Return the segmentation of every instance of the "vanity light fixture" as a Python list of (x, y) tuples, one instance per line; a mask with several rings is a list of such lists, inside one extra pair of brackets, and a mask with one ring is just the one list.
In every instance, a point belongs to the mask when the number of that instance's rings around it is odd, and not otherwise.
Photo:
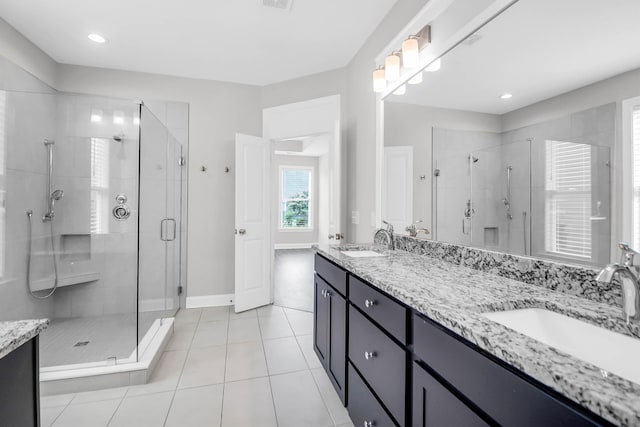
[(420, 52), (430, 44), (431, 40), (431, 25), (425, 25), (417, 34), (409, 36), (402, 44), (402, 62), (404, 67), (410, 69), (418, 67), (420, 62)]
[(395, 51), (386, 57), (385, 62), (385, 76), (386, 80), (392, 82), (398, 80), (400, 77), (400, 69), (401, 61), (397, 51)]
[(413, 77), (409, 80), (408, 79), (408, 84), (413, 84), (411, 85), (422, 83), (423, 79), (423, 72), (421, 71)]
[(415, 36), (409, 36), (402, 44), (402, 56), (403, 64), (405, 68), (415, 68), (419, 65), (420, 53), (418, 38)]
[(96, 43), (103, 44), (107, 42), (107, 39), (104, 37), (100, 35), (95, 33), (92, 33), (88, 35), (88, 38), (92, 41)]
[(505, 100), (512, 98), (514, 96), (510, 93), (505, 93), (500, 96), (500, 99)]
[(441, 69), (441, 60), (442, 59), (438, 58), (430, 64), (425, 69), (425, 71), (430, 72), (435, 72)]
[(403, 85), (401, 86), (392, 93), (395, 95), (404, 95), (406, 92), (406, 85)]
[(380, 93), (385, 91), (387, 86), (386, 82), (385, 73), (385, 69), (382, 67), (378, 67), (373, 73), (373, 89), (375, 93)]

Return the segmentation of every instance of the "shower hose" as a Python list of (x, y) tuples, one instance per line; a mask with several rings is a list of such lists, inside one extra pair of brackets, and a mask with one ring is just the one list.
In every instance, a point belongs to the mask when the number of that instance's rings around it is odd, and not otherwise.
[(31, 280), (30, 276), (32, 252), (32, 217), (33, 211), (29, 209), (26, 213), (28, 218), (28, 237), (29, 235), (28, 244), (27, 271), (27, 284), (28, 290), (32, 297), (39, 299), (45, 299), (54, 294), (58, 286), (58, 270), (55, 252), (55, 246), (53, 230), (53, 220), (49, 218), (50, 230), (50, 236), (54, 274), (54, 285), (51, 291), (47, 294), (42, 296), (36, 295), (34, 291), (31, 290)]

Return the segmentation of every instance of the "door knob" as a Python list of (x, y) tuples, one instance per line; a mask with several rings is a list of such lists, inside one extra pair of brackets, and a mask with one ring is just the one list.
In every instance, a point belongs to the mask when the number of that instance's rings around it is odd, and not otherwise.
[(241, 228), (241, 229), (238, 230), (238, 234), (242, 235), (246, 234), (246, 230)]
[(364, 356), (366, 360), (370, 360), (374, 358), (376, 355), (376, 353), (374, 352), (365, 351), (364, 354)]
[(375, 422), (373, 421), (366, 421), (365, 419), (364, 423), (364, 427), (373, 427), (375, 426)]
[(366, 308), (370, 308), (372, 307), (376, 304), (375, 300), (373, 300), (365, 299), (365, 306)]

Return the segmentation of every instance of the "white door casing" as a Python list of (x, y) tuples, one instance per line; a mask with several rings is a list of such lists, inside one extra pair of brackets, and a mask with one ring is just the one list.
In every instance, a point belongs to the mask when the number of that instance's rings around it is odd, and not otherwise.
[(393, 224), (396, 229), (401, 232), (413, 222), (413, 146), (392, 146), (384, 148), (383, 197), (383, 219)]
[(329, 235), (334, 237), (332, 239), (335, 243), (339, 243), (344, 236), (341, 223), (342, 181), (342, 154), (341, 131), (341, 123), (339, 119), (334, 121), (333, 137), (330, 142), (329, 151), (329, 222), (328, 227)]
[(272, 261), (270, 196), (271, 174), (271, 149), (269, 141), (255, 136), (236, 134), (236, 149), (235, 220), (236, 227), (235, 242), (235, 311), (240, 312), (271, 303), (271, 271)]

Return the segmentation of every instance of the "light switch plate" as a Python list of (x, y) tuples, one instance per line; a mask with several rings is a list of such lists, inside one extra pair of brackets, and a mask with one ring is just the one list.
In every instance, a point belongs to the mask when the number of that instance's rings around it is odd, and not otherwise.
[(360, 215), (359, 211), (352, 211), (352, 224), (357, 225), (359, 224), (360, 219)]

